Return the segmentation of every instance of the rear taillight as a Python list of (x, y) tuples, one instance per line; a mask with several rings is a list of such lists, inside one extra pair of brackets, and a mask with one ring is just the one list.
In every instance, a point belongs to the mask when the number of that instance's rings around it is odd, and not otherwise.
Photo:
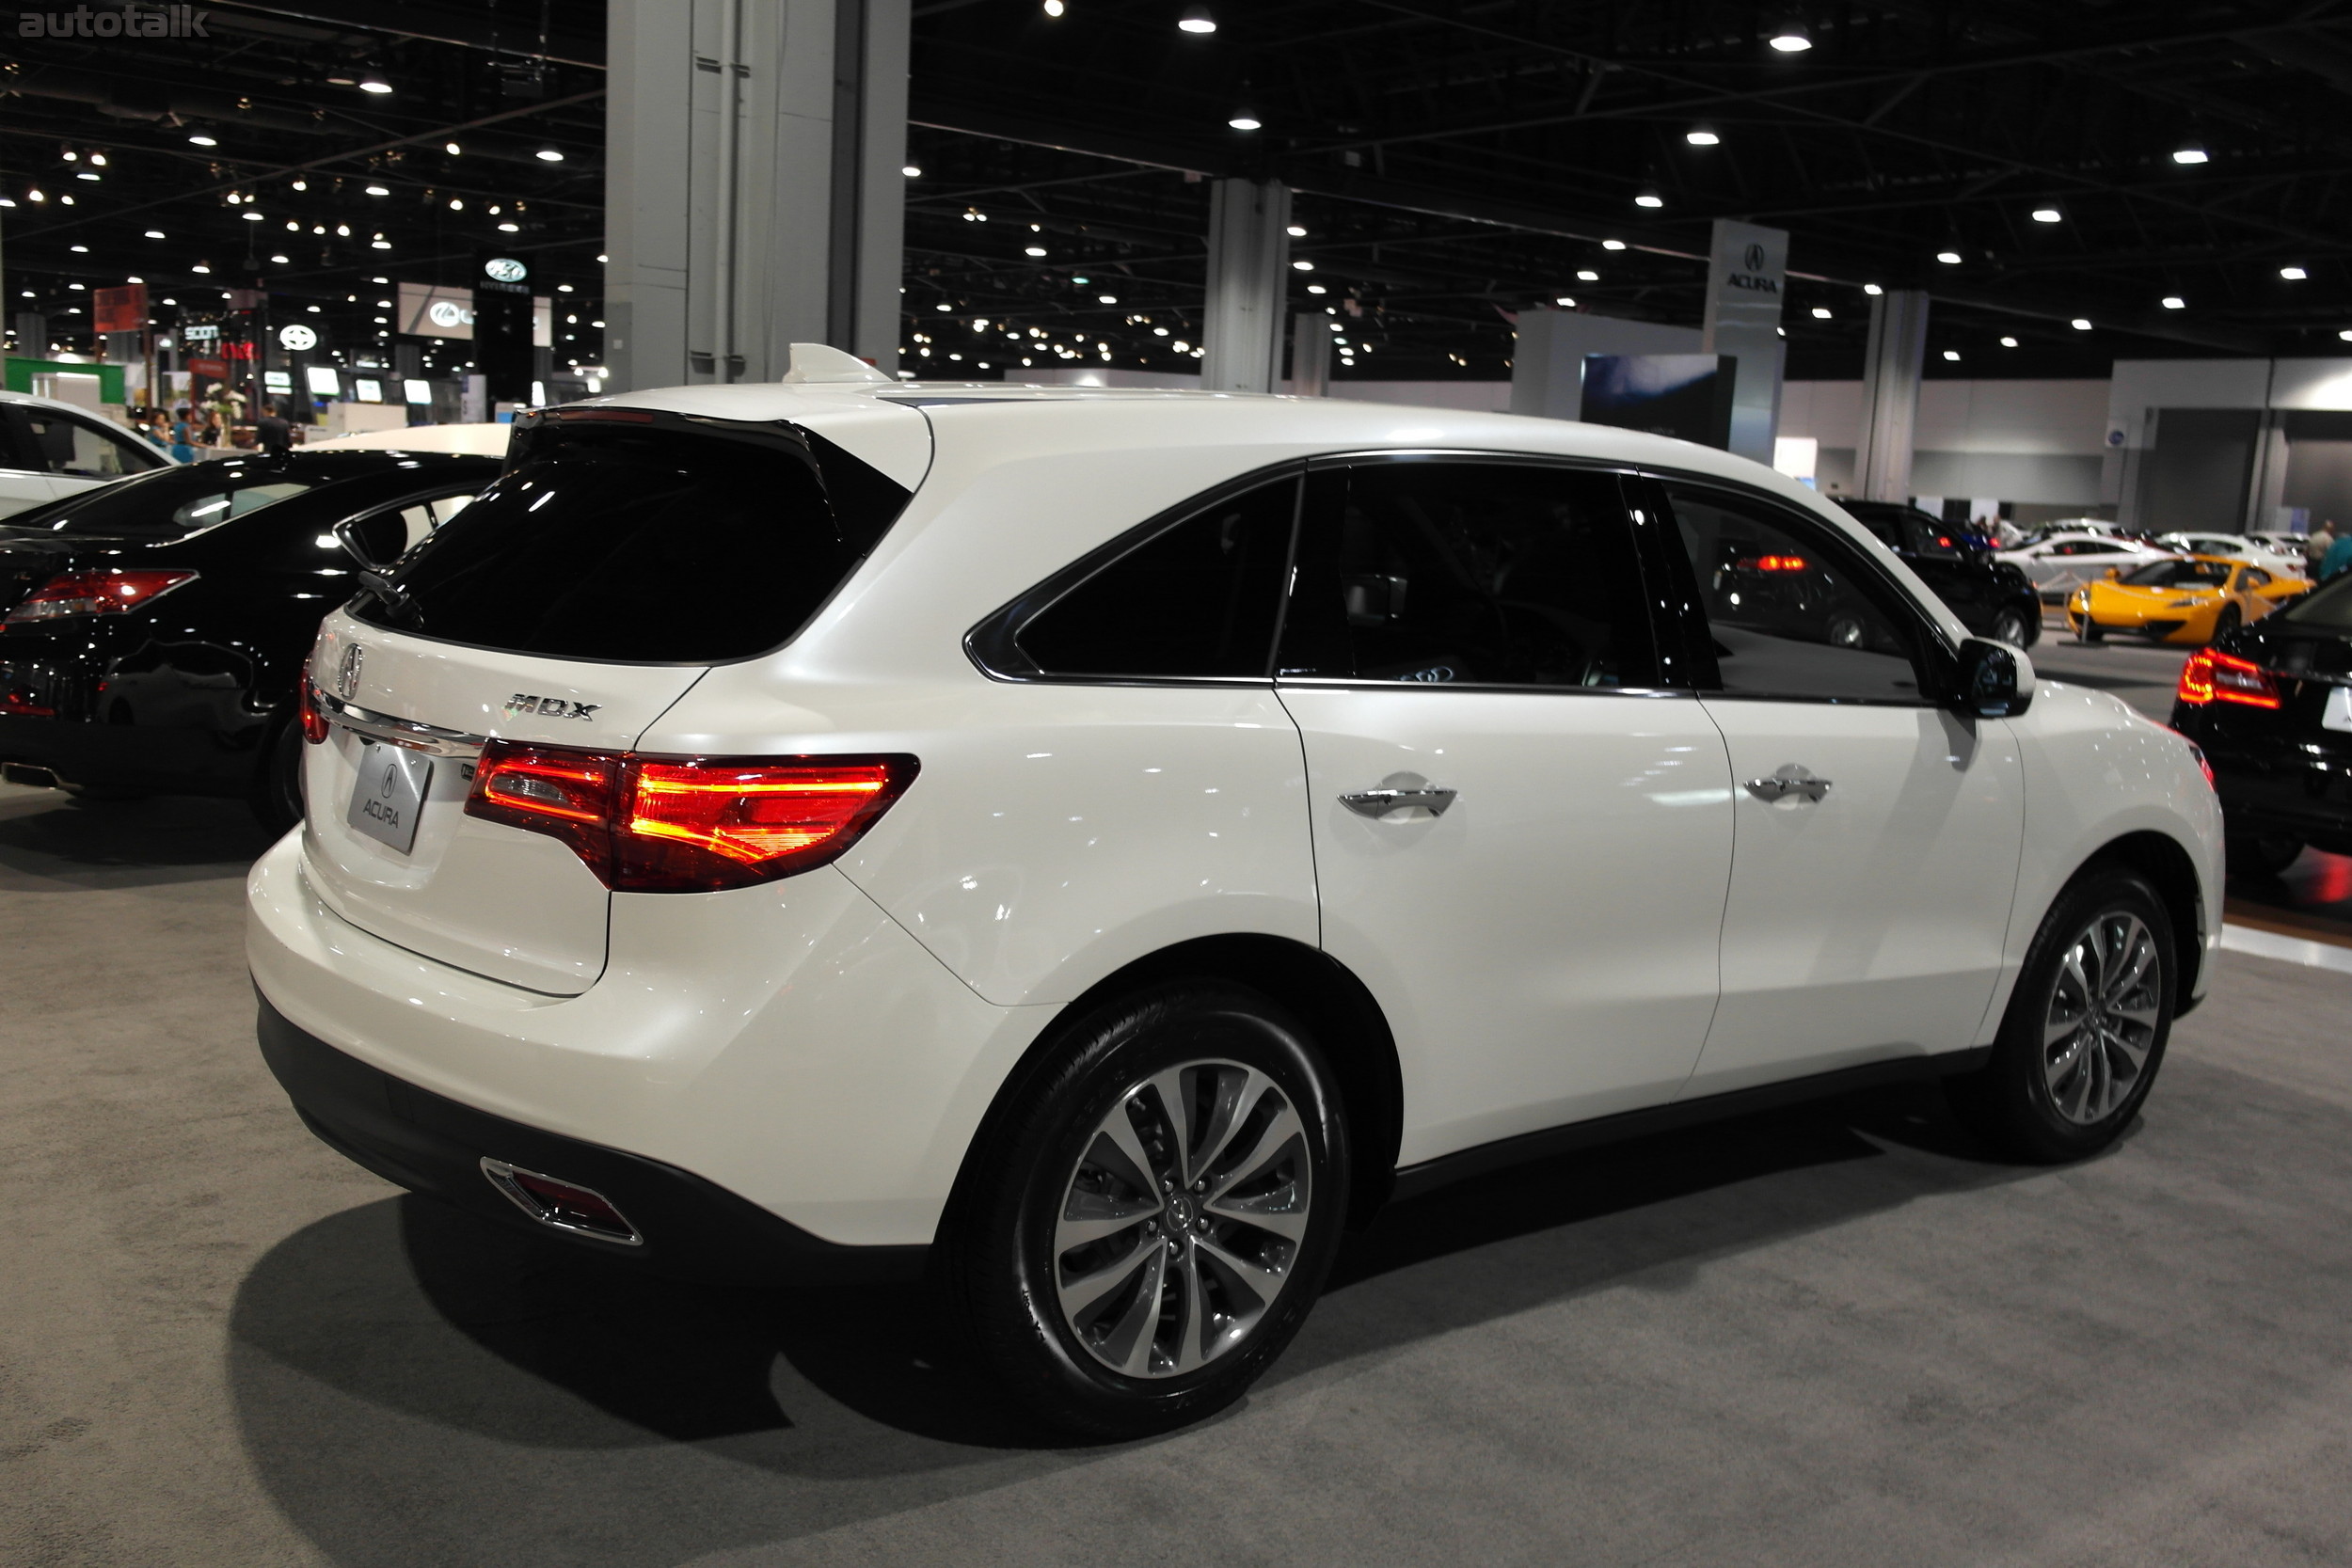
[(907, 755), (706, 759), (590, 752), (493, 739), (485, 747), (466, 807), (469, 815), (554, 836), (565, 842), (609, 888), (633, 892), (705, 892), (754, 885), (824, 864), (847, 850), (907, 787), (917, 771), (916, 759)]
[(2252, 661), (2207, 647), (2193, 654), (2183, 667), (2176, 694), (2179, 701), (2189, 705), (2203, 705), (2217, 701), (2275, 710), (2281, 705), (2281, 697), (2269, 673)]
[(6, 625), (24, 625), (71, 616), (119, 613), (135, 610), (197, 578), (195, 571), (154, 568), (82, 570), (65, 573), (48, 581), (7, 613)]
[(298, 705), (298, 719), (305, 742), (311, 744), (321, 744), (328, 738), (330, 732), (329, 721), (318, 705), (315, 685), (306, 677), (301, 683)]

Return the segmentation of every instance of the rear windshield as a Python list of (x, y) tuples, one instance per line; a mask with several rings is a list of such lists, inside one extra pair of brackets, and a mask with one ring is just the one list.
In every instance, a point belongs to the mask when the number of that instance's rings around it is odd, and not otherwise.
[(363, 595), (352, 608), (359, 619), (439, 640), (525, 655), (647, 663), (710, 662), (750, 657), (787, 641), (847, 577), (906, 499), (906, 492), (829, 443), (810, 436), (806, 453), (776, 425), (760, 440), (626, 424), (545, 426), (518, 443), (518, 456), (501, 477), (401, 563), (396, 596)]
[(2233, 568), (2230, 562), (2207, 561), (2160, 561), (2141, 567), (2123, 576), (2120, 580), (2129, 585), (2162, 588), (2172, 587), (2217, 587), (2226, 582)]
[(2277, 619), (2317, 629), (2352, 632), (2352, 575), (2344, 575), (2293, 601), (2278, 615)]
[(9, 527), (71, 535), (119, 537), (179, 537), (206, 530), (313, 488), (311, 482), (290, 478), (285, 469), (270, 463), (233, 460), (166, 468), (96, 489), (32, 515), (9, 520)]

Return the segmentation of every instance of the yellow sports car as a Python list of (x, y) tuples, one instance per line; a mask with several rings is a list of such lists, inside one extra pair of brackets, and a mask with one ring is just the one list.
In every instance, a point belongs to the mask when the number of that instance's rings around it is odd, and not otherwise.
[(2192, 645), (2205, 645), (2241, 624), (2260, 619), (2312, 587), (2306, 580), (2273, 574), (2245, 562), (2201, 555), (2156, 561), (2087, 583), (2067, 599), (2067, 620), (2079, 641), (2096, 642), (2108, 633), (2137, 633), (2158, 641)]

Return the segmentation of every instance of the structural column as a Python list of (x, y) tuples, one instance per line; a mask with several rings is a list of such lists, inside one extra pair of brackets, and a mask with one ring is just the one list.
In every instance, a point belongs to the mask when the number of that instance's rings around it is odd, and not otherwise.
[(827, 342), (895, 372), (899, 321), (910, 0), (609, 0), (607, 355), (613, 390), (679, 384), (776, 381), (788, 368), (791, 342)]
[(1295, 396), (1328, 396), (1332, 337), (1338, 319), (1323, 313), (1302, 313), (1292, 315), (1292, 333), (1290, 391)]
[(1855, 487), (1862, 499), (1900, 502), (1910, 499), (1918, 395), (1924, 362), (1930, 297), (1922, 290), (1889, 290), (1872, 299), (1855, 464)]
[(1269, 392), (1279, 376), (1289, 255), (1290, 191), (1280, 182), (1222, 178), (1213, 184), (1202, 363), (1202, 388), (1215, 391)]
[(1728, 450), (1769, 466), (1773, 461), (1785, 355), (1781, 325), (1788, 236), (1785, 230), (1719, 218), (1713, 223), (1709, 284), (1703, 327), (1703, 353), (1736, 356)]

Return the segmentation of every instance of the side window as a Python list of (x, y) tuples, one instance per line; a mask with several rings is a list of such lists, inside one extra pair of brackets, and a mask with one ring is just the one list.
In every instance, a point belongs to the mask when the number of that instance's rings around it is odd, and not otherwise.
[(1809, 700), (1920, 701), (1921, 685), (1908, 617), (1881, 598), (1893, 591), (1872, 578), (1827, 527), (1756, 499), (1670, 482), (1665, 486), (1708, 621), (1724, 691)]
[(1921, 558), (1934, 560), (1959, 560), (1963, 556), (1958, 541), (1949, 528), (1940, 526), (1922, 516), (1913, 515), (1905, 519), (1905, 529), (1908, 535), (1907, 546), (1912, 553)]
[(129, 439), (63, 414), (38, 408), (25, 408), (25, 419), (47, 472), (83, 478), (112, 478), (145, 471), (159, 465), (133, 447)]
[(1297, 504), (1298, 480), (1293, 476), (1216, 503), (1161, 531), (1089, 576), (1024, 624), (1013, 637), (1014, 645), (1042, 675), (1113, 677), (1266, 677)]
[(2240, 586), (2247, 591), (2258, 590), (2270, 584), (2273, 579), (2266, 572), (2253, 568), (2247, 568), (2243, 575)]
[(389, 506), (357, 519), (356, 528), (372, 560), (388, 562), (397, 560), (430, 534), (444, 520), (472, 498), (469, 494), (456, 497), (421, 499), (404, 505)]
[(1658, 684), (1658, 666), (1632, 529), (1617, 477), (1526, 464), (1408, 459), (1311, 472), (1279, 668), (1284, 677), (1553, 688), (1644, 687)]

